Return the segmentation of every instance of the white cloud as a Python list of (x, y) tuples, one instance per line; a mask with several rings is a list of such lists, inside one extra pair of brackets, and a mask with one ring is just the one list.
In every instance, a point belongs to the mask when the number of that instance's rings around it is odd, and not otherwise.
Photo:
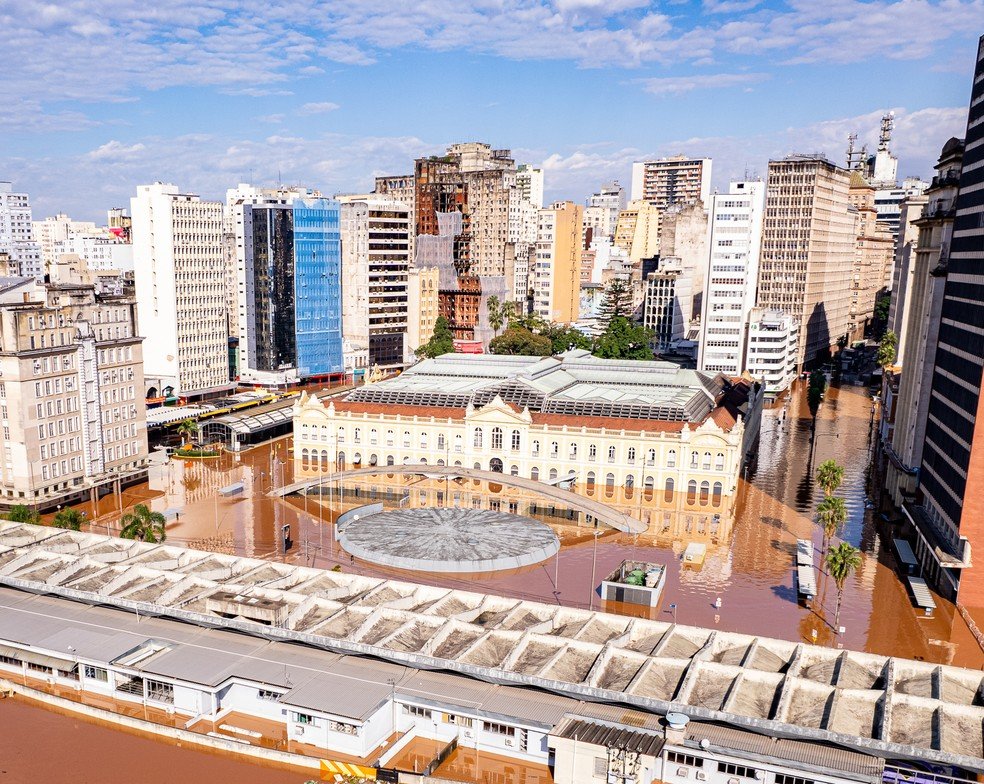
[(137, 159), (146, 149), (144, 143), (136, 143), (132, 145), (126, 145), (116, 140), (112, 140), (89, 152), (85, 156), (88, 160), (97, 161), (124, 161)]
[(678, 95), (697, 90), (726, 88), (757, 83), (769, 78), (768, 74), (760, 73), (720, 73), (716, 74), (696, 74), (688, 76), (670, 77), (660, 77), (637, 80), (646, 92), (657, 96), (672, 95)]
[(339, 104), (332, 102), (310, 102), (305, 104), (300, 108), (299, 113), (303, 115), (321, 114), (331, 112), (340, 108)]

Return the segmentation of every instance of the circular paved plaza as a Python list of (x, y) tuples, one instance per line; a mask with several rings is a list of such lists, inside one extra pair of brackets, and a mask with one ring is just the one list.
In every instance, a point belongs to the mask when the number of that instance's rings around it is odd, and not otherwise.
[(339, 542), (346, 552), (369, 562), (415, 571), (461, 573), (498, 571), (536, 564), (556, 554), (559, 548), (559, 540), (550, 527), (531, 518), (491, 511), (453, 508), (431, 509), (393, 510), (359, 518), (344, 525), (339, 533)]

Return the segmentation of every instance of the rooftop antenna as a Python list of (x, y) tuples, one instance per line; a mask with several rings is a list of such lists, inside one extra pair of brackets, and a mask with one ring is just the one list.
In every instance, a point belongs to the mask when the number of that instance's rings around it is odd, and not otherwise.
[(888, 150), (894, 126), (894, 112), (889, 112), (882, 116), (880, 127), (880, 131), (878, 149), (879, 151)]
[(848, 137), (848, 143), (846, 159), (847, 167), (850, 171), (857, 167), (856, 166), (857, 161), (856, 146), (858, 135), (856, 132), (851, 132)]

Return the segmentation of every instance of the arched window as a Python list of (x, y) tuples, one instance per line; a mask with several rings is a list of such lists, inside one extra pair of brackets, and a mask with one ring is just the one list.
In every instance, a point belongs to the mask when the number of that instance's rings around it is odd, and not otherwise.
[(631, 490), (634, 486), (634, 474), (628, 474), (625, 479), (625, 488)]
[(608, 473), (606, 476), (606, 495), (610, 497), (614, 494), (615, 481), (615, 477), (613, 473)]
[(647, 453), (647, 465), (651, 466), (655, 464), (656, 450), (651, 448)]
[(577, 444), (572, 442), (569, 449), (569, 460), (576, 460), (578, 451)]
[(521, 435), (519, 430), (513, 430), (511, 434), (511, 447), (512, 451), (520, 451)]
[(703, 469), (708, 471), (711, 467), (711, 452), (705, 452), (703, 458)]
[(558, 457), (559, 453), (559, 443), (555, 441), (551, 443), (550, 452), (550, 457), (554, 458)]
[(427, 461), (426, 457), (421, 457), (420, 459), (420, 463), (423, 464), (427, 464), (428, 461)]
[(595, 444), (590, 444), (588, 452), (588, 459), (593, 461), (597, 459), (597, 448)]
[(374, 428), (370, 430), (370, 434), (369, 436), (371, 445), (376, 445), (378, 440), (377, 430)]
[(539, 470), (536, 466), (531, 469), (531, 479), (535, 481), (538, 481), (539, 477)]
[(492, 429), (491, 444), (491, 448), (494, 450), (501, 451), (503, 447), (503, 430), (499, 427), (495, 427)]
[(309, 468), (309, 451), (306, 447), (302, 451), (302, 468), (306, 469)]
[(700, 503), (702, 506), (707, 504), (709, 499), (710, 486), (708, 481), (703, 481), (700, 486)]
[(403, 464), (405, 465), (409, 465), (411, 460), (409, 456), (405, 456), (403, 459)]
[(616, 458), (616, 449), (614, 446), (610, 446), (608, 452), (608, 462), (614, 463)]
[(354, 443), (358, 444), (361, 443), (361, 429), (357, 427), (354, 430)]
[(717, 507), (721, 506), (722, 499), (723, 487), (721, 482), (715, 482), (713, 486), (712, 495), (712, 506)]
[(674, 499), (674, 482), (673, 478), (667, 478), (665, 483), (664, 494), (664, 503), (672, 503)]
[(337, 433), (337, 440), (339, 444), (345, 441), (345, 428), (339, 425)]
[(420, 449), (425, 451), (428, 447), (428, 436), (426, 432), (421, 432), (420, 437)]
[(437, 464), (441, 466), (443, 466), (445, 465), (445, 461), (442, 457), (437, 460)]
[(454, 451), (457, 453), (461, 453), (463, 450), (463, 436), (460, 434), (456, 434), (454, 438)]
[(551, 468), (549, 472), (549, 481), (555, 481), (558, 477), (558, 473), (556, 469), (555, 468)]
[(394, 446), (395, 435), (393, 430), (387, 430), (386, 439), (386, 446)]
[(595, 472), (591, 471), (587, 473), (586, 485), (588, 490), (593, 491), (595, 484), (596, 479)]
[(411, 434), (409, 430), (405, 430), (403, 435), (402, 442), (404, 448), (410, 448), (411, 444)]
[(444, 433), (439, 433), (437, 439), (437, 449), (440, 451), (444, 451), (446, 448), (446, 439)]
[(628, 462), (633, 463), (636, 459), (636, 450), (633, 446), (628, 449), (627, 458)]
[[(327, 469), (329, 465), (329, 455), (327, 450), (322, 450), (320, 458), (320, 467)], [(314, 453), (312, 453), (312, 457), (314, 457)]]
[(474, 432), (473, 439), (473, 444), (474, 448), (483, 448), (483, 430), (480, 428), (476, 428)]
[(513, 476), (519, 476), (519, 467), (516, 465), (512, 465), (510, 468), (510, 475)]
[(336, 470), (340, 469), (344, 469), (346, 461), (346, 456), (344, 452), (337, 452), (336, 461)]
[(475, 462), (473, 468), (476, 470), (481, 470), (481, 465), (479, 462)]
[(724, 453), (716, 453), (715, 462), (715, 470), (723, 470), (725, 463), (725, 457)]
[(537, 439), (532, 442), (532, 456), (539, 456), (540, 448), (540, 443)]
[(392, 466), (395, 464), (394, 457), (393, 455), (388, 455), (386, 458), (386, 465), (388, 466)]
[(686, 501), (688, 505), (692, 505), (696, 503), (697, 493), (697, 484), (696, 480), (690, 480), (688, 483), (687, 497)]
[[(668, 453), (667, 460), (667, 468), (675, 468), (676, 464), (677, 454), (675, 449), (671, 449)], [(655, 459), (655, 451), (651, 449), (651, 453), (654, 455), (653, 459)]]

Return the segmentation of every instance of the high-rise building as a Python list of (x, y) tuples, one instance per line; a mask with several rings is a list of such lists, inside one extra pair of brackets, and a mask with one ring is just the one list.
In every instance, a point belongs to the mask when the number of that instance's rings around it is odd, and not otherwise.
[(151, 398), (171, 394), (189, 397), (221, 392), (230, 389), (226, 306), (226, 282), (222, 245), (222, 203), (217, 201), (203, 201), (197, 195), (181, 193), (175, 185), (159, 183), (139, 186), (131, 205), (136, 293), (141, 323), (149, 325), (144, 346), (144, 356), (147, 396)]
[(924, 193), (930, 184), (917, 177), (908, 177), (900, 184), (891, 184), (886, 187), (876, 187), (874, 202), (878, 222), (891, 233), (893, 240), (893, 253), (897, 250), (900, 243), (901, 233), (904, 227), (901, 223), (902, 204)]
[(558, 202), (540, 211), (535, 267), (530, 276), (533, 292), (534, 312), (547, 321), (562, 323), (573, 323), (578, 319), (580, 295), (580, 275), (583, 208), (572, 202)]
[(614, 239), (617, 224), (620, 212), (626, 208), (626, 200), (624, 188), (616, 181), (601, 187), (599, 191), (593, 194), (588, 198), (584, 211), (584, 221), (585, 247), (589, 246), (593, 238), (600, 237)]
[(659, 209), (646, 201), (632, 200), (617, 216), (614, 238), (614, 244), (622, 249), (635, 264), (646, 258), (652, 258), (660, 254), (660, 226), (661, 214)]
[(689, 158), (685, 156), (677, 156), (633, 163), (631, 195), (632, 200), (644, 200), (662, 210), (674, 204), (693, 204), (699, 202), (706, 204), (710, 194), (712, 160), (708, 158)]
[(342, 277), (342, 326), (345, 340), (368, 347), (370, 365), (387, 368), (402, 366), (409, 351), (418, 346), (407, 345), (408, 320), (410, 316), (408, 305), (408, 277), (410, 262), (409, 240), (413, 230), (409, 220), (409, 208), (400, 202), (373, 196), (341, 197)]
[(340, 373), (344, 371), (341, 326), (341, 261), (340, 212), (338, 203), (318, 198), (304, 198), (311, 192), (297, 189), (258, 193), (234, 205), (238, 252), (240, 256), (238, 288), (240, 374), (244, 379), (267, 384), (286, 384), (302, 379)]
[(733, 376), (739, 375), (745, 370), (746, 332), (750, 313), (755, 304), (758, 279), (758, 266), (765, 206), (766, 184), (759, 182), (731, 182), (728, 193), (712, 195), (709, 204), (709, 243), (701, 319), (701, 333), (697, 369), (709, 372), (723, 372)]
[(864, 173), (867, 179), (877, 188), (893, 187), (897, 185), (898, 160), (890, 149), (892, 131), (894, 130), (894, 112), (890, 112), (882, 116), (880, 127), (879, 138), (876, 154), (867, 159)]
[(922, 216), (928, 202), (927, 196), (921, 193), (907, 198), (901, 203), (899, 233), (895, 247), (895, 260), (893, 266), (892, 290), (887, 329), (895, 334), (898, 340), (897, 348), (896, 365), (903, 365), (909, 340), (907, 313), (913, 292), (916, 254), (919, 232), (917, 222)]
[(960, 179), (964, 149), (962, 140), (952, 138), (944, 145), (936, 167), (937, 173), (925, 195), (920, 217), (912, 222), (919, 234), (902, 269), (901, 282), (893, 294), (894, 311), (890, 313), (890, 324), (899, 338), (899, 349), (895, 365), (901, 367), (901, 376), (898, 380), (891, 433), (883, 433), (888, 440), (883, 445), (888, 460), (886, 467), (886, 489), (897, 505), (914, 498), (925, 436), (930, 402), (930, 393), (940, 330), (940, 322), (950, 245), (953, 237), (954, 210)]
[(854, 265), (851, 289), (851, 305), (848, 328), (851, 335), (861, 337), (872, 320), (877, 295), (889, 286), (894, 246), (894, 240), (888, 228), (878, 221), (874, 203), (876, 191), (859, 170), (851, 171), (849, 194), (849, 200), (855, 211), (856, 225), (856, 239)]
[(396, 201), (407, 207), (410, 227), (409, 254), (412, 261), (415, 257), (416, 235), (416, 214), (415, 210), (416, 198), (415, 177), (411, 174), (405, 175), (381, 176), (375, 178), (374, 195), (383, 200)]
[(75, 251), (61, 251), (56, 248), (58, 244), (75, 235), (81, 234), (94, 235), (96, 231), (96, 223), (89, 221), (77, 221), (73, 220), (63, 213), (59, 213), (54, 216), (50, 216), (40, 221), (33, 221), (32, 226), (35, 239), (41, 248), (42, 261), (46, 269), (55, 262), (57, 253)]
[(40, 245), (35, 240), (33, 232), (32, 211), (28, 194), (13, 192), (11, 182), (0, 181), (0, 253), (8, 254), (10, 261), (17, 265), (17, 271), (19, 275), (42, 281), (44, 276), (44, 267)]
[[(0, 305), (0, 339), (4, 348), (0, 361), (0, 406), (3, 427), (0, 505), (28, 504), (43, 510), (81, 500), (90, 500), (100, 487), (137, 482), (146, 477), (147, 439), (141, 338), (137, 336), (136, 308), (134, 298), (103, 296), (96, 291), (92, 274), (82, 265), (56, 262), (52, 267), (50, 285), (36, 285)], [(148, 331), (158, 326), (150, 321)]]
[(795, 378), (798, 348), (798, 325), (793, 318), (784, 313), (754, 307), (748, 315), (747, 344), (744, 370), (757, 379), (761, 379), (765, 387), (765, 396), (770, 399), (783, 392)]
[(696, 203), (676, 205), (668, 209), (661, 217), (660, 230), (660, 255), (659, 266), (663, 267), (663, 260), (671, 257), (678, 259), (681, 267), (690, 284), (692, 295), (692, 309), (683, 313), (688, 326), (693, 322), (700, 319), (702, 308), (702, 300), (705, 284), (705, 272), (707, 265), (708, 216), (702, 205)]
[(685, 338), (693, 309), (694, 291), (693, 278), (685, 271), (680, 258), (666, 256), (661, 258), (658, 270), (648, 274), (646, 280), (643, 325), (653, 333), (652, 348), (658, 353), (665, 353), (671, 351), (677, 343)]
[(799, 326), (798, 368), (815, 359), (837, 344), (839, 339), (848, 336), (856, 237), (855, 214), (849, 204), (849, 172), (820, 156), (794, 155), (769, 163), (766, 206), (759, 270), (758, 306), (790, 314)]
[(439, 291), (440, 275), (437, 267), (427, 268), (411, 267), (408, 273), (408, 299), (407, 310), (408, 326), (406, 343), (408, 352), (412, 352), (429, 341), (433, 335), (439, 310)]
[[(981, 219), (984, 209), (984, 36), (978, 47), (961, 172), (943, 294), (939, 332), (919, 478), (923, 513), (915, 515), (933, 567), (941, 585), (954, 588), (946, 591), (971, 608), (984, 608), (984, 570), (978, 567), (964, 573), (972, 552), (984, 553), (984, 397), (980, 394), (984, 364), (984, 226)], [(954, 569), (946, 562), (951, 558), (960, 562)]]
[[(134, 268), (133, 247), (131, 243), (115, 236), (102, 233), (75, 233), (55, 244), (52, 252), (53, 264), (62, 254), (75, 254), (85, 261), (88, 268), (93, 271), (115, 270), (132, 274)], [(51, 266), (46, 264), (46, 269)]]
[(530, 164), (520, 164), (516, 172), (516, 187), (521, 198), (530, 203), (537, 209), (543, 208), (544, 198), (544, 174), (542, 169), (534, 167)]

